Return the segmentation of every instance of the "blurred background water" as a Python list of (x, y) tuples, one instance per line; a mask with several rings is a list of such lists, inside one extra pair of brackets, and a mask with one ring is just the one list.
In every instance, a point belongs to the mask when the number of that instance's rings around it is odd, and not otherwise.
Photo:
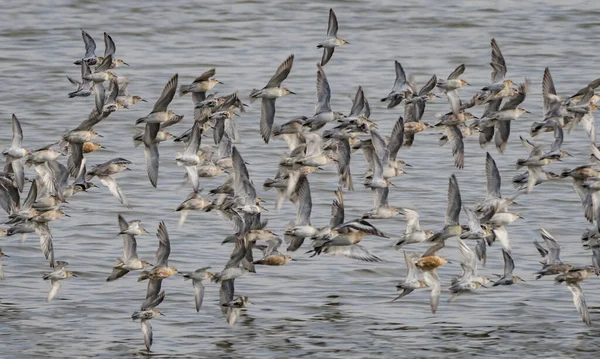
[[(378, 100), (387, 94), (394, 80), (393, 60), (399, 60), (420, 86), (434, 73), (444, 78), (459, 64), (466, 63), (465, 79), (474, 86), (460, 90), (464, 100), (490, 81), (490, 38), (496, 38), (506, 59), (509, 78), (521, 83), (527, 75), (533, 83), (523, 107), (531, 111), (513, 123), (509, 144), (504, 156), (489, 148), (503, 176), (503, 194), (510, 194), (515, 161), (528, 155), (517, 139), (526, 134), (532, 122), (541, 120), (541, 79), (544, 67), (549, 66), (559, 94), (570, 95), (598, 76), (597, 52), (600, 9), (587, 2), (501, 1), (492, 2), (384, 1), (338, 1), (304, 4), (294, 1), (144, 1), (48, 1), (0, 2), (0, 74), (3, 91), (0, 100), (1, 146), (9, 146), (11, 113), (16, 113), (22, 124), (27, 148), (36, 148), (54, 141), (85, 119), (93, 105), (92, 98), (67, 99), (71, 86), (65, 76), (79, 77), (79, 68), (71, 63), (84, 54), (80, 27), (92, 34), (98, 44), (97, 55), (103, 52), (102, 32), (107, 31), (116, 42), (118, 56), (132, 65), (115, 71), (130, 79), (129, 91), (150, 101), (115, 113), (97, 126), (106, 149), (87, 156), (90, 166), (121, 155), (135, 163), (118, 180), (134, 208), (128, 211), (103, 187), (71, 198), (67, 218), (51, 223), (57, 259), (68, 261), (79, 277), (64, 282), (57, 298), (49, 305), (45, 301), (49, 285), (40, 278), (48, 269), (35, 234), (22, 243), (13, 237), (0, 241), (9, 258), (4, 259), (6, 280), (0, 283), (0, 357), (135, 357), (141, 355), (143, 343), (139, 324), (129, 318), (145, 297), (146, 283), (137, 283), (135, 273), (113, 283), (105, 283), (114, 259), (123, 252), (116, 217), (119, 212), (129, 219), (139, 218), (153, 234), (159, 221), (165, 220), (172, 240), (171, 264), (184, 271), (206, 266), (219, 270), (226, 262), (232, 247), (219, 245), (232, 229), (214, 213), (191, 213), (184, 227), (177, 226), (178, 213), (172, 212), (190, 191), (173, 159), (181, 145), (169, 141), (160, 145), (161, 163), (158, 190), (149, 186), (142, 149), (131, 143), (135, 120), (149, 112), (167, 80), (177, 72), (183, 85), (213, 66), (223, 84), (214, 89), (224, 94), (237, 90), (245, 97), (253, 87), (262, 87), (289, 53), (295, 53), (294, 68), (284, 85), (297, 93), (278, 100), (276, 123), (314, 113), (316, 66), (322, 53), (314, 47), (326, 35), (328, 7), (334, 7), (340, 23), (339, 35), (351, 43), (337, 50), (325, 69), (332, 89), (332, 109), (348, 114), (355, 89), (362, 84), (381, 133), (387, 136), (402, 109), (388, 110)], [(167, 315), (154, 320), (153, 355), (158, 357), (265, 358), (314, 357), (324, 358), (415, 357), (550, 356), (554, 358), (590, 356), (598, 350), (598, 326), (586, 327), (573, 306), (571, 292), (547, 279), (533, 280), (539, 257), (531, 241), (539, 239), (539, 227), (547, 228), (561, 243), (563, 260), (580, 265), (590, 264), (590, 253), (582, 249), (578, 238), (586, 225), (580, 202), (568, 180), (544, 184), (513, 207), (524, 217), (508, 228), (517, 274), (528, 281), (513, 286), (483, 289), (447, 305), (449, 278), (460, 273), (460, 257), (455, 240), (449, 240), (445, 254), (454, 261), (440, 270), (443, 292), (437, 315), (430, 313), (428, 290), (418, 291), (393, 304), (395, 285), (404, 275), (404, 259), (391, 247), (406, 225), (401, 218), (372, 222), (393, 239), (368, 238), (363, 244), (388, 262), (376, 264), (324, 256), (309, 258), (301, 250), (292, 255), (299, 260), (283, 267), (263, 268), (236, 281), (236, 290), (254, 302), (233, 329), (227, 325), (218, 307), (218, 286), (208, 285), (203, 310), (194, 311), (192, 285), (176, 277), (162, 283), (168, 295), (160, 308)], [(414, 148), (400, 150), (399, 157), (413, 165), (390, 192), (390, 204), (418, 209), (423, 227), (435, 230), (443, 225), (449, 175), (456, 173), (465, 205), (483, 198), (485, 149), (480, 149), (475, 135), (465, 141), (465, 169), (454, 169), (450, 147), (437, 147), (438, 129), (417, 136)], [(274, 210), (274, 192), (263, 192), (261, 182), (275, 174), (279, 156), (287, 147), (282, 140), (265, 145), (258, 134), (260, 110), (258, 101), (236, 120), (242, 136), (239, 147), (261, 198), (267, 199), (269, 228), (281, 234), (286, 223), (295, 218), (296, 207), (287, 202), (279, 212)], [(314, 226), (326, 225), (337, 180), (334, 165), (310, 175)], [(366, 162), (358, 151), (351, 161), (357, 192), (345, 192), (346, 218), (355, 218), (372, 207), (372, 193), (360, 185)], [(551, 167), (556, 171), (588, 162), (587, 135), (579, 128), (565, 138), (564, 148), (575, 156)], [(190, 97), (175, 98), (170, 108), (186, 117), (172, 132), (183, 132), (193, 121)], [(154, 234), (137, 237), (140, 257), (152, 260), (157, 244)], [(485, 275), (502, 272), (503, 263), (499, 246), (490, 247)], [(449, 110), (445, 97), (429, 103), (423, 120), (432, 123), (436, 114)], [(600, 301), (595, 278), (583, 284), (589, 307)], [(204, 189), (216, 187), (224, 177), (200, 180)], [(549, 145), (553, 140), (550, 132), (535, 139)], [(408, 248), (422, 253), (425, 247)]]

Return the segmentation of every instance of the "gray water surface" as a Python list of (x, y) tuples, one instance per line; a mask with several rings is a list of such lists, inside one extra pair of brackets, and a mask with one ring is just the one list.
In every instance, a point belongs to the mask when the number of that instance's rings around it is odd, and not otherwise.
[[(509, 77), (519, 83), (529, 76), (533, 86), (523, 106), (533, 113), (513, 122), (509, 144), (504, 156), (489, 148), (503, 176), (503, 193), (510, 194), (515, 160), (527, 156), (517, 137), (526, 134), (532, 121), (541, 119), (541, 79), (544, 67), (550, 67), (559, 94), (570, 95), (598, 76), (600, 10), (595, 3), (573, 1), (570, 6), (542, 1), (451, 2), (425, 1), (337, 1), (307, 4), (295, 1), (143, 1), (55, 1), (0, 2), (0, 111), (1, 147), (9, 146), (11, 113), (16, 113), (22, 123), (26, 146), (33, 149), (54, 141), (85, 119), (93, 105), (92, 98), (67, 99), (71, 87), (65, 75), (77, 77), (80, 69), (71, 63), (84, 54), (79, 28), (84, 28), (97, 40), (99, 56), (103, 52), (102, 32), (107, 31), (117, 43), (117, 55), (132, 65), (115, 71), (131, 80), (129, 91), (150, 101), (115, 113), (97, 126), (106, 149), (87, 156), (90, 166), (121, 155), (133, 162), (132, 170), (118, 176), (122, 189), (134, 207), (127, 211), (103, 186), (71, 198), (67, 218), (51, 223), (57, 259), (68, 261), (79, 277), (65, 281), (57, 298), (48, 305), (45, 301), (49, 285), (40, 278), (48, 269), (35, 234), (22, 243), (16, 238), (2, 239), (6, 278), (0, 285), (0, 357), (81, 357), (124, 358), (141, 356), (144, 348), (139, 324), (129, 318), (145, 298), (146, 286), (134, 273), (112, 283), (105, 282), (115, 258), (122, 254), (116, 215), (141, 219), (152, 234), (137, 237), (140, 257), (152, 260), (157, 243), (154, 231), (161, 220), (166, 221), (172, 244), (170, 263), (183, 271), (211, 265), (217, 271), (226, 263), (232, 247), (219, 244), (233, 229), (215, 213), (191, 213), (183, 228), (174, 209), (187, 196), (190, 187), (183, 184), (183, 171), (173, 160), (181, 145), (167, 141), (160, 145), (161, 163), (158, 190), (151, 187), (147, 177), (142, 148), (134, 148), (131, 139), (136, 119), (148, 113), (167, 80), (177, 72), (183, 84), (214, 66), (223, 84), (214, 89), (224, 94), (237, 90), (245, 97), (253, 87), (262, 87), (289, 53), (295, 53), (294, 67), (284, 85), (297, 93), (277, 100), (277, 123), (314, 112), (316, 63), (322, 55), (314, 46), (325, 37), (328, 7), (334, 7), (340, 23), (339, 35), (351, 43), (338, 49), (325, 69), (333, 92), (332, 108), (348, 114), (355, 89), (361, 84), (371, 104), (372, 117), (387, 136), (402, 109), (388, 110), (377, 100), (387, 94), (394, 80), (394, 59), (422, 85), (434, 73), (445, 78), (459, 63), (467, 66), (464, 78), (474, 86), (461, 91), (465, 100), (490, 81), (490, 38), (497, 40), (506, 59)], [(372, 222), (393, 239), (367, 238), (363, 244), (388, 262), (375, 264), (324, 256), (309, 258), (301, 250), (292, 255), (299, 260), (283, 267), (265, 268), (236, 281), (236, 291), (254, 301), (234, 328), (227, 325), (218, 306), (218, 287), (209, 283), (202, 311), (195, 313), (191, 284), (178, 277), (163, 281), (167, 297), (160, 309), (167, 315), (153, 320), (154, 335), (153, 354), (158, 357), (265, 358), (316, 357), (322, 358), (543, 356), (557, 358), (592, 356), (598, 349), (600, 315), (592, 312), (593, 327), (585, 327), (573, 305), (571, 292), (547, 279), (533, 280), (539, 257), (531, 241), (539, 239), (539, 227), (547, 228), (562, 245), (562, 259), (577, 265), (590, 264), (590, 253), (582, 249), (578, 238), (586, 225), (580, 202), (568, 180), (544, 184), (514, 207), (524, 218), (509, 227), (517, 274), (528, 281), (510, 287), (481, 289), (447, 305), (449, 278), (460, 273), (460, 255), (453, 239), (444, 253), (454, 261), (439, 271), (443, 290), (438, 314), (430, 314), (428, 290), (418, 291), (393, 304), (395, 285), (404, 275), (404, 259), (391, 245), (406, 226), (402, 218)], [(456, 173), (465, 205), (483, 198), (485, 149), (479, 148), (476, 136), (466, 139), (464, 170), (454, 169), (450, 147), (437, 147), (438, 130), (418, 135), (414, 147), (400, 150), (399, 157), (413, 165), (390, 192), (390, 204), (418, 209), (423, 228), (438, 229), (443, 225), (448, 177)], [(279, 213), (274, 210), (274, 191), (263, 192), (261, 182), (275, 174), (279, 156), (287, 147), (282, 140), (265, 145), (259, 136), (260, 105), (255, 102), (236, 121), (242, 135), (239, 147), (261, 198), (267, 199), (269, 228), (281, 234), (286, 223), (295, 218), (295, 207), (287, 202)], [(312, 221), (317, 227), (327, 224), (337, 178), (334, 165), (310, 175), (313, 204)], [(366, 162), (359, 151), (351, 159), (357, 192), (345, 192), (346, 218), (355, 218), (372, 207), (372, 194), (361, 185)], [(556, 171), (588, 162), (588, 140), (581, 127), (565, 138), (564, 147), (575, 156), (551, 167)], [(192, 124), (192, 99), (176, 97), (170, 106), (186, 118), (172, 130), (177, 135)], [(502, 256), (498, 245), (489, 249), (486, 276), (502, 272)], [(594, 278), (583, 284), (588, 306), (600, 305), (600, 290)], [(449, 111), (444, 97), (429, 103), (423, 120), (434, 123), (435, 114)], [(200, 180), (204, 189), (216, 187), (224, 177)], [(535, 139), (547, 144), (553, 142), (550, 132)], [(421, 253), (427, 247), (412, 247)]]

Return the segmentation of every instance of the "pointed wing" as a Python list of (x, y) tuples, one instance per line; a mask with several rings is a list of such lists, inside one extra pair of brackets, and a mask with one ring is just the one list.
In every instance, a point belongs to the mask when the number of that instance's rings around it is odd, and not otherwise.
[(449, 75), (447, 79), (450, 80), (456, 79), (462, 75), (464, 73), (465, 69), (465, 65), (463, 64), (461, 64)]
[(167, 83), (164, 88), (159, 98), (156, 102), (151, 112), (152, 113), (165, 112), (173, 99), (177, 89), (178, 79), (178, 74), (175, 74)]
[(490, 65), (492, 66), (491, 82), (493, 83), (503, 81), (506, 75), (507, 69), (505, 61), (503, 56), (497, 43), (495, 39), (491, 39), (491, 46), (492, 50), (491, 55), (491, 61)]
[(331, 47), (324, 47), (323, 49), (323, 53), (320, 64), (321, 66), (325, 66), (330, 60), (334, 52), (335, 48)]
[(404, 255), (406, 267), (406, 276), (405, 281), (408, 282), (412, 282), (417, 280), (417, 268), (415, 264), (415, 255), (410, 255), (405, 251), (404, 250)]
[(260, 131), (261, 135), (266, 144), (267, 142), (268, 144), (271, 132), (273, 126), (275, 113), (275, 99), (263, 98), (261, 102), (261, 108)]
[(331, 218), (329, 226), (332, 228), (338, 226), (344, 222), (344, 209), (343, 192), (341, 188), (338, 188), (334, 193), (335, 197), (332, 204), (331, 213)]
[(447, 136), (448, 140), (451, 145), (452, 149), (452, 153), (454, 157), (454, 166), (460, 169), (464, 168), (464, 147), (463, 136), (461, 130), (455, 125), (450, 126), (445, 126), (445, 132)]
[(408, 234), (412, 233), (416, 231), (420, 231), (421, 229), (419, 222), (419, 215), (417, 211), (411, 209), (405, 208), (400, 208), (401, 212), (404, 216), (407, 222), (406, 229), (405, 233)]
[(318, 114), (331, 111), (330, 105), (331, 91), (326, 75), (322, 66), (317, 63), (317, 81), (316, 85), (317, 91), (317, 104), (315, 113)]
[(323, 252), (331, 255), (349, 257), (347, 258), (355, 259), (368, 262), (381, 262), (384, 260), (379, 257), (371, 253), (364, 247), (362, 245), (354, 244), (355, 245), (343, 246), (335, 246), (327, 247)]
[(144, 342), (145, 346), (149, 352), (153, 342), (153, 335), (151, 321), (150, 319), (146, 319), (141, 321), (141, 329), (143, 334)]
[(94, 58), (96, 57), (95, 52), (96, 48), (96, 44), (92, 37), (85, 31), (82, 28), (81, 32), (85, 47), (85, 54), (84, 59), (90, 58)]
[(329, 38), (333, 38), (337, 37), (338, 27), (338, 23), (337, 18), (333, 10), (330, 7), (328, 24), (327, 37)]
[(591, 322), (587, 305), (586, 304), (584, 295), (582, 290), (579, 284), (575, 282), (567, 282), (567, 288), (572, 292), (573, 296), (573, 302), (577, 310), (580, 314), (583, 320), (587, 325), (591, 325)]
[(392, 91), (400, 91), (405, 85), (407, 83), (407, 79), (406, 74), (401, 64), (397, 61), (395, 61), (395, 68), (396, 76)]
[(420, 96), (426, 95), (436, 86), (437, 82), (437, 78), (435, 74), (434, 74), (430, 79), (420, 90), (418, 94)]
[(102, 184), (108, 188), (110, 193), (119, 200), (122, 204), (129, 208), (131, 207), (127, 200), (123, 194), (120, 187), (116, 181), (115, 179), (110, 176), (99, 176), (99, 178)]
[(116, 46), (111, 36), (104, 32), (104, 42), (105, 44), (104, 57), (108, 57), (110, 55), (114, 55), (116, 51)]
[(392, 161), (396, 161), (397, 153), (402, 146), (404, 139), (404, 121), (401, 115), (396, 122), (391, 134), (390, 139), (387, 146), (389, 158)]
[(441, 291), (441, 287), (439, 278), (435, 270), (433, 271), (428, 271), (424, 272), (423, 277), (425, 284), (431, 289), (430, 298), (430, 306), (432, 311), (435, 315), (439, 302), (439, 299)]
[(310, 187), (308, 180), (306, 176), (301, 176), (297, 182), (298, 204), (298, 209), (296, 223), (298, 225), (303, 225), (310, 224), (310, 219), (312, 208), (312, 201)]
[(23, 137), (23, 133), (21, 125), (19, 121), (16, 116), (13, 113), (12, 118), (12, 143), (11, 147), (16, 148), (21, 148), (22, 146)]
[(203, 82), (208, 80), (216, 74), (216, 69), (214, 68), (212, 68), (207, 71), (203, 73), (192, 82), (194, 83), (198, 83)]
[(194, 294), (195, 304), (196, 310), (198, 313), (201, 308), (203, 300), (205, 287), (204, 286), (200, 280), (193, 280)]
[(266, 85), (266, 88), (280, 87), (281, 83), (287, 78), (290, 72), (293, 65), (294, 56), (292, 53), (278, 68), (276, 72)]
[(497, 198), (501, 198), (501, 179), (500, 174), (494, 159), (492, 157), (488, 151), (486, 154), (486, 162), (485, 167), (487, 186), (487, 193), (488, 197)]
[(555, 263), (563, 263), (560, 259), (560, 251), (561, 249), (559, 244), (549, 232), (542, 228), (540, 229), (542, 238), (544, 241), (548, 250), (548, 255), (550, 262), (550, 264)]
[(449, 178), (448, 195), (448, 200), (446, 214), (446, 219), (445, 221), (446, 225), (459, 225), (459, 219), (460, 213), (462, 206), (462, 202), (459, 188), (456, 177), (453, 173)]
[(154, 261), (155, 266), (168, 266), (168, 259), (171, 250), (170, 246), (170, 242), (167, 230), (165, 223), (162, 220), (158, 226), (157, 237), (159, 240), (159, 246), (157, 250), (155, 258), (155, 263)]
[(352, 103), (352, 107), (350, 113), (348, 117), (358, 117), (362, 111), (364, 107), (364, 103), (365, 99), (364, 97), (364, 93), (361, 86), (359, 86), (356, 93)]
[(502, 250), (504, 262), (504, 277), (511, 278), (513, 274), (512, 275), (514, 268), (514, 262), (510, 253), (503, 249)]

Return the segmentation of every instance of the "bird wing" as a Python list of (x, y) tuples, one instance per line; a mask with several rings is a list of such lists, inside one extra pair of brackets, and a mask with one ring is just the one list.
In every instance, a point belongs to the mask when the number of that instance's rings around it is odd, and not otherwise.
[(21, 125), (19, 121), (16, 116), (13, 113), (11, 123), (12, 121), (12, 142), (11, 146), (14, 148), (21, 148), (22, 146), (23, 137), (23, 133)]
[(128, 208), (132, 208), (123, 194), (120, 187), (114, 178), (110, 176), (98, 176), (102, 184), (108, 188), (110, 193), (115, 197), (124, 205)]
[(420, 90), (418, 94), (420, 96), (426, 95), (436, 86), (437, 82), (437, 78), (435, 74), (434, 74), (430, 79)]
[(510, 253), (503, 249), (502, 250), (504, 262), (504, 274), (503, 276), (507, 278), (511, 278), (513, 274), (512, 275), (514, 268), (514, 262)]
[(582, 290), (579, 284), (575, 282), (567, 282), (567, 288), (572, 292), (573, 296), (573, 302), (577, 310), (580, 314), (583, 320), (587, 325), (591, 325), (591, 322), (587, 305), (586, 304), (584, 295)]
[(194, 294), (195, 304), (196, 310), (198, 313), (202, 305), (204, 295), (204, 291), (205, 287), (204, 286), (200, 280), (193, 280)]
[(292, 53), (278, 68), (276, 72), (266, 85), (266, 88), (280, 87), (281, 83), (287, 78), (291, 70), (293, 64), (294, 56)]
[(491, 81), (493, 83), (503, 81), (506, 75), (507, 69), (505, 61), (503, 56), (497, 43), (495, 39), (491, 39), (491, 46), (492, 50), (491, 55), (491, 61), (490, 65), (492, 66)]
[(154, 261), (155, 266), (168, 266), (168, 259), (171, 250), (170, 245), (170, 241), (166, 226), (164, 222), (165, 221), (161, 221), (158, 227), (157, 236), (159, 240), (159, 245), (155, 257), (155, 263)]
[(402, 89), (405, 85), (407, 83), (407, 79), (406, 74), (400, 62), (396, 61), (395, 62), (395, 68), (396, 76), (392, 91), (398, 91)]
[(195, 78), (193, 82), (191, 83), (198, 83), (203, 82), (208, 80), (216, 74), (216, 70), (215, 68), (211, 68), (200, 75), (199, 77)]
[(149, 352), (152, 345), (153, 337), (151, 321), (150, 319), (146, 319), (141, 321), (141, 329), (143, 334), (144, 342), (145, 346)]
[(416, 231), (420, 231), (421, 229), (419, 222), (419, 215), (417, 211), (410, 209), (406, 208), (402, 208), (401, 211), (407, 221), (407, 224), (405, 233), (408, 234), (412, 233)]
[(335, 197), (332, 204), (331, 213), (331, 218), (329, 226), (332, 228), (338, 226), (344, 222), (344, 207), (343, 192), (341, 188), (338, 188), (334, 193)]
[(541, 228), (541, 235), (546, 245), (550, 262), (550, 264), (555, 263), (561, 263), (560, 256), (560, 250), (561, 250), (560, 246), (553, 236), (545, 229)]
[(81, 31), (85, 47), (85, 54), (84, 58), (95, 58), (96, 56), (95, 57), (96, 44), (94, 40), (87, 32), (82, 29)]
[(330, 7), (328, 24), (327, 37), (330, 38), (335, 38), (337, 37), (338, 27), (338, 23), (337, 18), (333, 10)]
[(450, 80), (456, 79), (462, 75), (464, 73), (465, 69), (465, 65), (463, 64), (461, 64), (449, 75), (447, 79)]
[(331, 47), (324, 47), (323, 49), (323, 53), (320, 64), (322, 66), (326, 65), (330, 60), (334, 52), (335, 48)]
[(301, 176), (297, 182), (298, 204), (298, 210), (297, 214), (296, 225), (301, 225), (310, 224), (310, 219), (312, 208), (312, 201), (310, 187), (308, 180), (306, 176)]
[(323, 252), (331, 255), (348, 257), (349, 258), (360, 260), (368, 262), (381, 262), (384, 260), (379, 257), (369, 252), (364, 246), (356, 244), (345, 246), (331, 246), (326, 248)]
[(430, 304), (432, 313), (435, 313), (437, 309), (439, 303), (439, 299), (441, 291), (441, 287), (439, 278), (435, 270), (429, 271), (424, 272), (423, 279), (427, 286), (431, 289), (430, 298)]
[(275, 111), (275, 99), (263, 98), (261, 102), (261, 108), (260, 131), (261, 135), (264, 141), (268, 143), (273, 125), (274, 121)]
[(317, 80), (316, 84), (317, 92), (317, 104), (315, 113), (318, 114), (331, 111), (330, 102), (331, 95), (331, 91), (330, 86), (323, 68), (321, 65), (317, 64)]
[(387, 147), (389, 159), (395, 162), (398, 151), (402, 147), (404, 139), (404, 120), (401, 115), (396, 122), (392, 131)]
[(448, 199), (445, 224), (448, 225), (459, 225), (459, 220), (460, 213), (462, 206), (462, 202), (460, 192), (458, 185), (457, 180), (453, 173), (449, 179), (448, 194)]
[(459, 127), (455, 125), (445, 126), (445, 132), (451, 145), (452, 149), (452, 153), (454, 157), (454, 161), (455, 167), (460, 169), (464, 168), (464, 147), (463, 136), (461, 131)]
[(116, 51), (116, 46), (111, 36), (104, 32), (104, 42), (105, 44), (104, 57), (108, 57), (110, 55), (114, 55)]
[(178, 78), (178, 74), (175, 74), (167, 83), (164, 88), (159, 98), (156, 102), (151, 112), (152, 113), (165, 112), (173, 99), (175, 94), (177, 90)]
[(489, 152), (486, 155), (486, 162), (485, 167), (487, 186), (487, 193), (488, 197), (497, 198), (501, 198), (501, 179), (500, 174), (494, 159), (492, 157)]

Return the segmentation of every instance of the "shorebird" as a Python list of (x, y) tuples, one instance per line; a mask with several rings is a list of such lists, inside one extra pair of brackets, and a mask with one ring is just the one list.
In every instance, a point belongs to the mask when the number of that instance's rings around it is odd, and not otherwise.
[(320, 65), (324, 66), (328, 63), (332, 56), (336, 47), (346, 44), (350, 44), (346, 40), (337, 37), (338, 27), (338, 21), (333, 9), (330, 8), (329, 12), (329, 16), (327, 34), (325, 41), (322, 42), (317, 45), (317, 48), (323, 48), (323, 53)]

